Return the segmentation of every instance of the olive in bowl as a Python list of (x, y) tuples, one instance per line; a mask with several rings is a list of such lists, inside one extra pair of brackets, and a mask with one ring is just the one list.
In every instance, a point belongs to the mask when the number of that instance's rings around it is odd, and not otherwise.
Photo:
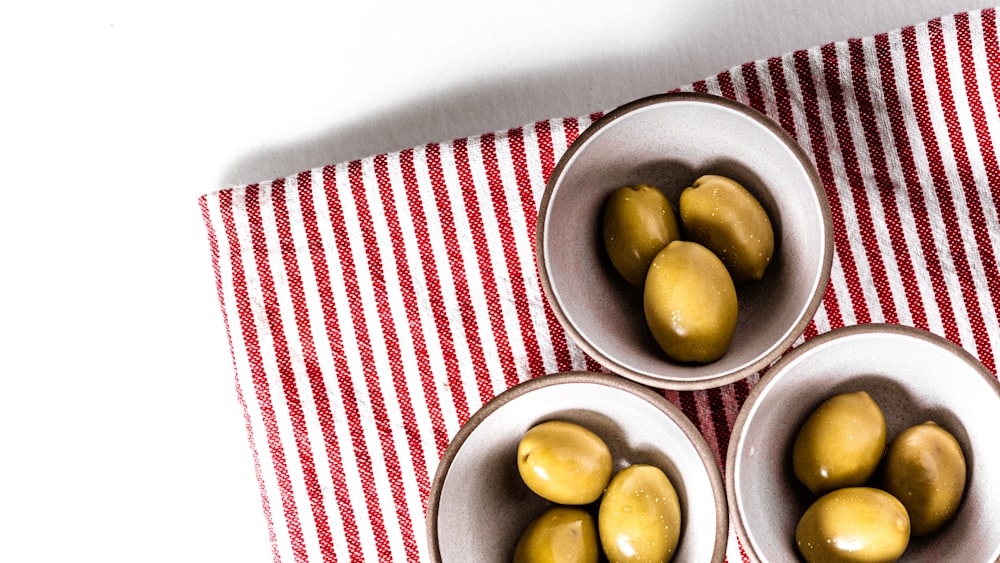
[[(819, 523), (832, 522), (849, 527), (863, 519), (880, 520), (882, 526), (855, 528), (855, 532), (897, 546), (904, 534), (907, 542), (898, 562), (973, 561), (993, 562), (1000, 556), (1000, 487), (995, 480), (1000, 471), (1000, 386), (995, 376), (967, 351), (942, 337), (918, 328), (876, 323), (839, 328), (814, 337), (786, 354), (768, 370), (751, 392), (737, 416), (727, 455), (727, 494), (735, 530), (751, 561), (804, 561), (799, 544), (825, 542), (830, 537), (818, 535)], [(967, 478), (961, 490), (958, 504), (948, 521), (932, 533), (922, 534), (913, 528), (908, 510), (905, 535), (892, 502), (883, 502), (885, 495), (841, 493), (856, 488), (879, 490), (901, 502), (906, 495), (896, 492), (886, 483), (885, 463), (892, 455), (879, 459), (875, 472), (861, 484), (842, 482), (830, 492), (814, 492), (795, 474), (793, 458), (796, 439), (811, 415), (833, 396), (865, 392), (881, 411), (885, 422), (886, 452), (910, 429), (932, 421), (952, 435), (963, 453)], [(806, 517), (809, 508), (831, 493), (841, 498), (835, 504), (824, 500), (819, 513)], [(822, 553), (817, 560), (837, 560)], [(797, 539), (797, 528), (805, 521)], [(846, 513), (836, 506), (847, 506)]]
[[(608, 370), (645, 385), (667, 389), (706, 389), (740, 380), (770, 365), (796, 341), (815, 313), (827, 288), (833, 256), (832, 222), (826, 192), (811, 160), (794, 139), (769, 118), (745, 105), (718, 96), (679, 91), (636, 100), (611, 111), (587, 127), (562, 156), (550, 176), (540, 202), (536, 232), (536, 259), (544, 294), (555, 315), (575, 344)], [(605, 212), (613, 193), (636, 186), (655, 187), (670, 204), (680, 225), (680, 240), (695, 235), (703, 227), (716, 234), (727, 230), (712, 222), (710, 196), (721, 177), (738, 184), (766, 216), (773, 242), (754, 248), (739, 236), (720, 237), (731, 243), (740, 242), (736, 263), (746, 265), (748, 272), (734, 276), (736, 322), (729, 336), (731, 317), (720, 315), (714, 326), (726, 347), (690, 357), (666, 353), (644, 316), (644, 288), (635, 283), (640, 276), (620, 272), (604, 239)], [(685, 233), (681, 195), (690, 188), (691, 225)], [(730, 205), (736, 217), (753, 217), (752, 206)], [(714, 243), (709, 238), (684, 241), (708, 247)], [(644, 250), (638, 263), (644, 264), (650, 251)], [(726, 257), (722, 247), (712, 252)]]
[[(675, 493), (681, 523), (671, 563), (723, 563), (730, 531), (724, 484), (715, 456), (693, 423), (660, 393), (620, 377), (604, 373), (570, 372), (546, 375), (520, 383), (494, 398), (469, 418), (450, 443), (436, 471), (429, 496), (426, 522), (430, 562), (511, 562), (520, 543), (522, 554), (546, 549), (562, 523), (579, 530), (593, 541), (585, 512), (596, 528), (600, 521), (599, 506), (603, 498), (587, 505), (565, 505), (546, 499), (524, 484), (519, 467), (519, 444), (531, 429), (550, 421), (567, 422), (590, 430), (607, 445), (613, 464), (607, 490), (638, 491), (637, 482), (645, 489), (663, 491), (667, 488), (644, 468), (636, 479), (612, 485), (617, 475), (632, 467), (654, 467), (661, 471)], [(626, 518), (614, 518), (614, 511), (631, 511), (624, 496), (613, 492), (607, 514), (621, 526), (604, 526), (605, 533), (641, 541), (644, 536), (633, 534)], [(555, 507), (565, 508), (538, 525), (543, 533), (530, 532), (531, 526)], [(595, 541), (581, 542), (578, 553), (591, 555)], [(581, 449), (593, 453), (601, 449), (586, 445)], [(589, 476), (602, 481), (601, 471), (594, 471)], [(665, 519), (678, 515), (665, 511)], [(557, 454), (548, 452), (549, 461)]]

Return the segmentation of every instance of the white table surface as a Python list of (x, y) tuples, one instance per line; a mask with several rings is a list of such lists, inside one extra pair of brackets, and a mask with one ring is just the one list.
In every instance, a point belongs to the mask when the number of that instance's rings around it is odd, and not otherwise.
[(11, 2), (0, 11), (0, 268), (0, 561), (200, 562), (207, 561), (262, 562), (272, 560), (253, 465), (234, 388), (231, 361), (196, 197), (231, 184), (271, 179), (325, 164), (520, 125), (544, 118), (581, 115), (685, 84), (744, 62), (849, 37), (869, 35), (952, 12), (990, 6), (977, 0), (680, 0), (550, 1), (540, 0), (323, 3), (183, 0), (154, 7), (142, 2), (99, 0), (88, 2)]

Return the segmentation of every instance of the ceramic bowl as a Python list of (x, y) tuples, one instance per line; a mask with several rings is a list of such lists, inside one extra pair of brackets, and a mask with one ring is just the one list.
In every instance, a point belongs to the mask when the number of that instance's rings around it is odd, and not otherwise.
[[(811, 161), (793, 139), (767, 117), (742, 104), (706, 94), (672, 93), (637, 100), (610, 112), (586, 129), (564, 154), (551, 175), (541, 201), (537, 229), (536, 252), (543, 290), (556, 315), (573, 340), (604, 367), (637, 382), (661, 388), (688, 389), (715, 387), (741, 379), (767, 366), (791, 346), (814, 314), (827, 287), (833, 252), (832, 223), (825, 192)], [(662, 189), (676, 208), (680, 192), (705, 173), (731, 177), (751, 192), (767, 211), (775, 231), (775, 254), (762, 280), (738, 286), (739, 316), (737, 330), (724, 357), (705, 365), (682, 365), (668, 359), (653, 339), (644, 318), (641, 291), (629, 285), (612, 266), (602, 243), (602, 214), (607, 197), (617, 188), (644, 182)]]
[(514, 386), (485, 405), (468, 420), (447, 448), (434, 477), (427, 512), (428, 545), (432, 562), (509, 562), (523, 530), (551, 504), (537, 496), (522, 483), (517, 467), (517, 446), (524, 433), (534, 425), (553, 418), (579, 423), (601, 436), (611, 449), (616, 471), (634, 463), (649, 463), (661, 468), (677, 490), (682, 510), (682, 532), (673, 562), (724, 562), (729, 526), (724, 486), (718, 464), (704, 439), (682, 412), (658, 393), (617, 376), (596, 373), (572, 372), (542, 376)]
[(838, 329), (813, 338), (778, 361), (753, 389), (737, 417), (727, 456), (727, 492), (734, 526), (746, 551), (753, 561), (798, 561), (794, 537), (797, 521), (815, 498), (794, 478), (790, 454), (797, 430), (820, 403), (836, 393), (866, 390), (881, 408), (886, 419), (888, 441), (908, 426), (932, 420), (951, 432), (961, 444), (967, 463), (967, 483), (964, 498), (953, 520), (933, 535), (912, 538), (902, 562), (963, 561), (993, 562), (1000, 556), (1000, 401), (1000, 383), (976, 358), (946, 339), (918, 329), (894, 325), (870, 324)]

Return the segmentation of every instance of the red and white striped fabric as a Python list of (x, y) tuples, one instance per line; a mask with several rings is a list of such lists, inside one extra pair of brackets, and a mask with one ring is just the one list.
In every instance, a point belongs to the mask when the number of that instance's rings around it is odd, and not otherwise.
[[(495, 395), (521, 381), (561, 370), (602, 370), (568, 339), (545, 302), (534, 261), (534, 233), (538, 201), (556, 160), (598, 114), (550, 121), (321, 168), (269, 182), (224, 190), (201, 197), (222, 310), (231, 342), (238, 398), (243, 406), (275, 561), (413, 561), (426, 560), (424, 514), (432, 476), (448, 441), (471, 414)], [(795, 137), (817, 165), (833, 210), (836, 253), (830, 283), (821, 307), (799, 342), (842, 325), (879, 321), (917, 326), (944, 336), (968, 349), (996, 374), (995, 350), (1000, 347), (1000, 219), (1000, 167), (995, 146), (1000, 140), (1000, 50), (994, 9), (951, 16), (873, 37), (825, 45), (739, 66), (684, 88), (732, 98), (764, 112)], [(734, 418), (759, 375), (710, 391), (665, 393), (702, 431), (722, 466)], [(735, 534), (730, 531), (728, 561), (747, 560)]]

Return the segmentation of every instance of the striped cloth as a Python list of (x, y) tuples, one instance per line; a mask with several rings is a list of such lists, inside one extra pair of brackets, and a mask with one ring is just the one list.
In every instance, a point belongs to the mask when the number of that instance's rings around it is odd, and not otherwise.
[[(600, 114), (548, 121), (320, 168), (269, 182), (222, 190), (200, 198), (247, 431), (275, 561), (426, 561), (425, 509), (433, 473), (450, 439), (475, 410), (498, 393), (523, 380), (563, 370), (602, 370), (566, 337), (544, 299), (533, 255), (537, 206), (547, 178), (567, 146)], [(962, 345), (996, 373), (994, 350), (1000, 347), (1000, 219), (1000, 169), (994, 139), (1000, 140), (1000, 52), (994, 9), (953, 15), (868, 38), (833, 43), (739, 66), (683, 88), (733, 98), (770, 116), (800, 142), (818, 168), (832, 207), (836, 252), (829, 286), (819, 310), (798, 343), (839, 326), (877, 321), (919, 326)], [(702, 431), (722, 467), (734, 418), (759, 374), (725, 387), (703, 391), (665, 393)], [(735, 533), (730, 530), (728, 561), (747, 560)]]

